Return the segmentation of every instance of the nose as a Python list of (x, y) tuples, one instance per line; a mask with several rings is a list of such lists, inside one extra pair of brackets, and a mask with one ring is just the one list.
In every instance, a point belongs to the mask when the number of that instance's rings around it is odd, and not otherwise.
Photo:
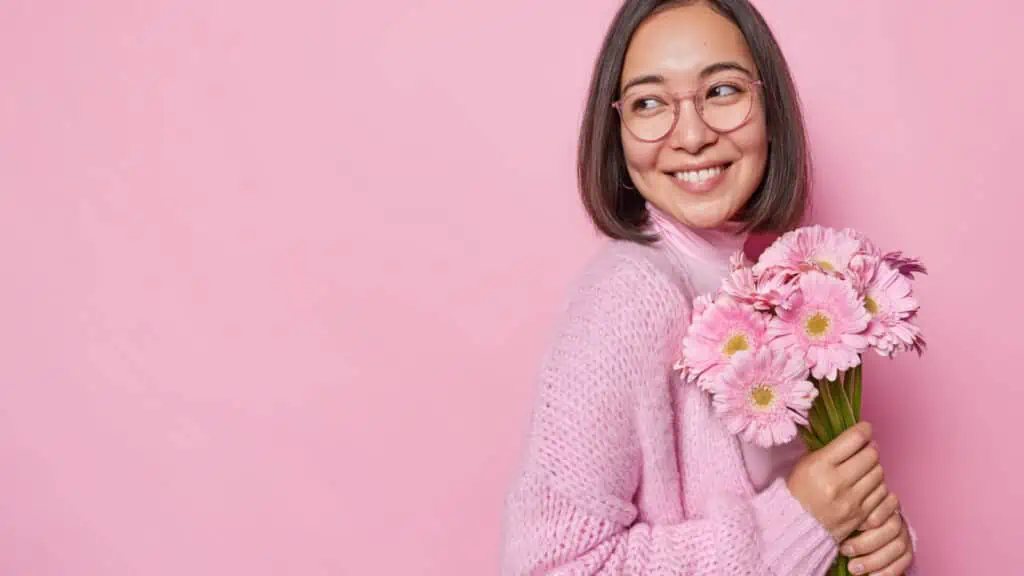
[(670, 137), (670, 142), (672, 146), (686, 151), (691, 154), (697, 154), (704, 148), (716, 141), (718, 134), (707, 125), (697, 110), (696, 103), (693, 99), (685, 99), (679, 103), (679, 116)]

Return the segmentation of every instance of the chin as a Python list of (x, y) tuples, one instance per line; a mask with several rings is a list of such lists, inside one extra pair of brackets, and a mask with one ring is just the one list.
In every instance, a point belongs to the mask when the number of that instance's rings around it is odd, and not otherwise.
[(730, 222), (735, 215), (737, 210), (725, 207), (711, 206), (698, 207), (677, 205), (672, 208), (671, 215), (682, 223), (693, 228), (706, 229), (712, 229), (720, 227)]
[(693, 228), (710, 229), (719, 227), (731, 221), (740, 210), (750, 194), (745, 194), (732, 182), (727, 181), (719, 184), (716, 188), (700, 193), (693, 193), (687, 190), (680, 190), (674, 180), (670, 182), (660, 181), (652, 191), (655, 198), (653, 203), (681, 223)]
[(720, 228), (730, 221), (727, 219), (713, 219), (711, 220), (683, 221), (687, 224), (695, 228), (705, 230), (712, 230)]

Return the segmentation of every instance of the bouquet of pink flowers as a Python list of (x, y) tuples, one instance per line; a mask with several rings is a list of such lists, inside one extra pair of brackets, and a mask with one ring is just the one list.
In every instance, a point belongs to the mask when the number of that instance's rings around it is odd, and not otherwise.
[[(688, 380), (712, 395), (712, 405), (731, 433), (764, 447), (791, 442), (798, 434), (811, 451), (820, 448), (860, 421), (863, 354), (870, 349), (889, 359), (906, 350), (924, 351), (925, 341), (914, 321), (920, 307), (910, 286), (915, 273), (927, 273), (918, 259), (904, 257), (901, 252), (883, 253), (857, 231), (810, 226), (786, 233), (766, 249), (755, 264), (748, 262), (742, 252), (732, 257), (731, 272), (718, 291), (695, 300), (692, 321), (683, 341), (682, 358), (676, 366)], [(833, 567), (833, 574), (845, 574), (845, 561), (841, 556)]]

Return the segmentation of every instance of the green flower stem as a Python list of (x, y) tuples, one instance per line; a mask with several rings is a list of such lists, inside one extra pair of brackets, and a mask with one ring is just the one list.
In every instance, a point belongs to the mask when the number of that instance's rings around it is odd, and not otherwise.
[(841, 555), (838, 555), (834, 567), (834, 572), (833, 572), (835, 576), (850, 576), (848, 565), (849, 559)]
[(798, 431), (809, 451), (814, 451), (822, 448), (824, 444), (815, 434), (812, 429), (802, 426), (798, 426)]
[[(849, 427), (860, 421), (861, 413), (862, 387), (862, 363), (847, 371), (835, 382), (826, 381), (821, 383), (819, 388), (822, 392), (822, 404), (830, 415), (834, 414), (827, 408), (836, 408), (844, 426)], [(852, 576), (848, 568), (850, 559), (840, 553), (828, 571), (829, 576)], [(856, 537), (860, 532), (855, 531), (850, 537)]]
[(862, 372), (863, 362), (853, 369), (854, 373), (853, 378), (853, 393), (851, 399), (855, 418), (858, 423), (861, 417), (862, 382)]
[(844, 383), (847, 378), (845, 376), (835, 382), (835, 393), (834, 398), (836, 402), (843, 420), (844, 429), (852, 428), (857, 422), (851, 402)]
[(844, 372), (842, 380), (843, 380), (843, 389), (846, 394), (846, 397), (851, 400), (851, 405), (852, 407), (853, 390), (854, 372), (853, 368)]
[(812, 404), (811, 410), (809, 414), (809, 419), (813, 430), (822, 444), (826, 444), (834, 438), (828, 422), (821, 394), (819, 393)]
[(833, 435), (833, 439), (839, 435), (844, 429), (842, 421), (837, 407), (832, 395), (832, 390), (834, 382), (827, 380), (821, 381), (820, 390)]

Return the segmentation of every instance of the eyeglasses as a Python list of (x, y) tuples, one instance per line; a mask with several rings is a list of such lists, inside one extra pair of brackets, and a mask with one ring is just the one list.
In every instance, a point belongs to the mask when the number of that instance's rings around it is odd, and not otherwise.
[(626, 128), (637, 139), (647, 142), (656, 142), (662, 140), (675, 129), (679, 119), (681, 102), (692, 98), (697, 112), (704, 123), (713, 130), (720, 133), (735, 130), (747, 122), (753, 109), (754, 87), (763, 85), (762, 81), (739, 77), (717, 78), (703, 83), (698, 89), (682, 94), (674, 94), (661, 87), (635, 91), (612, 105), (619, 113)]

